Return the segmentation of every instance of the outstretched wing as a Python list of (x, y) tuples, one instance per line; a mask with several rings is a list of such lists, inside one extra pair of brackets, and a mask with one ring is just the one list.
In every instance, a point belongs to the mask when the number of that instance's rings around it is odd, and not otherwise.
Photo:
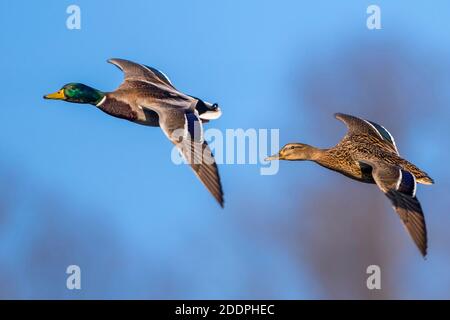
[(181, 152), (183, 156), (190, 165), (197, 176), (222, 207), (224, 206), (223, 191), (217, 165), (209, 147), (203, 137), (203, 131), (201, 122), (196, 111), (192, 112), (188, 110), (182, 110), (178, 109), (168, 111), (160, 116), (160, 125), (163, 131), (167, 136), (177, 147)]
[(349, 115), (341, 113), (335, 113), (335, 118), (345, 123), (348, 128), (348, 136), (363, 134), (371, 135), (371, 136), (376, 137), (381, 141), (383, 141), (386, 146), (394, 152), (398, 154), (398, 150), (396, 146), (395, 141), (393, 137), (386, 128), (374, 122)]
[(372, 166), (372, 175), (377, 185), (391, 201), (394, 208), (398, 214), (408, 232), (423, 256), (426, 256), (427, 250), (427, 235), (425, 219), (420, 203), (416, 197), (416, 181), (414, 175), (396, 166), (387, 164), (381, 161), (369, 160), (363, 160), (360, 162)]
[(127, 60), (114, 58), (115, 59), (109, 59), (108, 62), (115, 65), (124, 72), (124, 82), (121, 86), (126, 86), (127, 81), (134, 81), (147, 82), (156, 85), (162, 86), (167, 89), (169, 88), (176, 91), (176, 89), (166, 75), (160, 71), (154, 68)]
[(194, 172), (200, 180), (214, 197), (222, 208), (224, 205), (223, 192), (217, 165), (207, 143), (198, 144), (186, 142), (187, 143), (177, 144), (177, 147), (180, 149), (184, 156), (189, 162)]
[(155, 74), (158, 78), (160, 80), (169, 86), (176, 90), (176, 89), (173, 85), (171, 81), (166, 74), (165, 74), (161, 71), (155, 68), (148, 66), (144, 65), (144, 67), (145, 67)]

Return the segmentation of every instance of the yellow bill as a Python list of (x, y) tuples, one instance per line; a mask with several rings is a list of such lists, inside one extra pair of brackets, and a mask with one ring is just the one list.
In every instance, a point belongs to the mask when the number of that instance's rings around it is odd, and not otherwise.
[(49, 94), (44, 96), (45, 99), (49, 99), (64, 100), (66, 98), (63, 89), (60, 90), (54, 93)]

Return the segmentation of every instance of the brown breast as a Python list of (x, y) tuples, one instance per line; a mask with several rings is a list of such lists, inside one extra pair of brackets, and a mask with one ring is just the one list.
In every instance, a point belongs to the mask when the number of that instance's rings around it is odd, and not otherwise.
[(374, 183), (372, 175), (372, 169), (370, 166), (362, 164), (353, 157), (354, 148), (349, 148), (342, 144), (340, 144), (334, 148), (328, 149), (316, 162), (320, 165), (329, 169), (340, 173), (348, 177), (361, 182), (370, 183)]
[(112, 96), (108, 95), (103, 103), (100, 103), (97, 107), (106, 113), (112, 116), (132, 121), (138, 120), (138, 112), (129, 104), (123, 101), (119, 100)]

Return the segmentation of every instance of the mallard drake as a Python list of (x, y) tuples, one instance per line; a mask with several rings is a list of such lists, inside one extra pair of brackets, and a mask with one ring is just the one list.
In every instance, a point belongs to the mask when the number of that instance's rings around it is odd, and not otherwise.
[(384, 127), (373, 122), (337, 112), (334, 117), (346, 124), (348, 131), (342, 140), (334, 147), (327, 149), (320, 149), (303, 143), (290, 143), (284, 146), (276, 155), (266, 158), (266, 160), (308, 160), (313, 161), (324, 167), (338, 172), (358, 181), (368, 183), (375, 183), (384, 194), (389, 198), (407, 230), (423, 256), (427, 255), (427, 233), (425, 221), (421, 205), (416, 196), (416, 183), (427, 184), (435, 183), (426, 173), (400, 156), (393, 137)]
[(91, 104), (109, 115), (143, 125), (150, 126), (159, 126), (170, 141), (177, 146), (198, 177), (222, 207), (224, 202), (221, 182), (217, 166), (213, 156), (203, 136), (202, 123), (218, 118), (222, 115), (219, 106), (185, 94), (177, 90), (166, 75), (154, 68), (123, 59), (111, 59), (107, 61), (113, 64), (124, 72), (124, 81), (114, 92), (104, 92), (80, 83), (70, 83), (63, 86), (59, 91), (44, 96), (45, 99), (56, 99), (74, 103)]

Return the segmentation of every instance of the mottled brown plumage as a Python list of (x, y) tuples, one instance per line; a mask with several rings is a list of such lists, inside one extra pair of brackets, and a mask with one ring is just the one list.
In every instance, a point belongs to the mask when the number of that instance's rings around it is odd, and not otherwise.
[(395, 209), (423, 256), (427, 254), (427, 234), (425, 222), (421, 206), (416, 197), (416, 183), (433, 184), (433, 180), (423, 171), (400, 156), (392, 136), (385, 128), (373, 122), (344, 114), (339, 113), (334, 116), (347, 125), (348, 131), (344, 138), (334, 147), (327, 149), (320, 149), (305, 144), (295, 143), (288, 144), (282, 148), (278, 154), (266, 159), (269, 160), (311, 160), (326, 168), (340, 173), (357, 181), (368, 183), (376, 183), (391, 201)]

